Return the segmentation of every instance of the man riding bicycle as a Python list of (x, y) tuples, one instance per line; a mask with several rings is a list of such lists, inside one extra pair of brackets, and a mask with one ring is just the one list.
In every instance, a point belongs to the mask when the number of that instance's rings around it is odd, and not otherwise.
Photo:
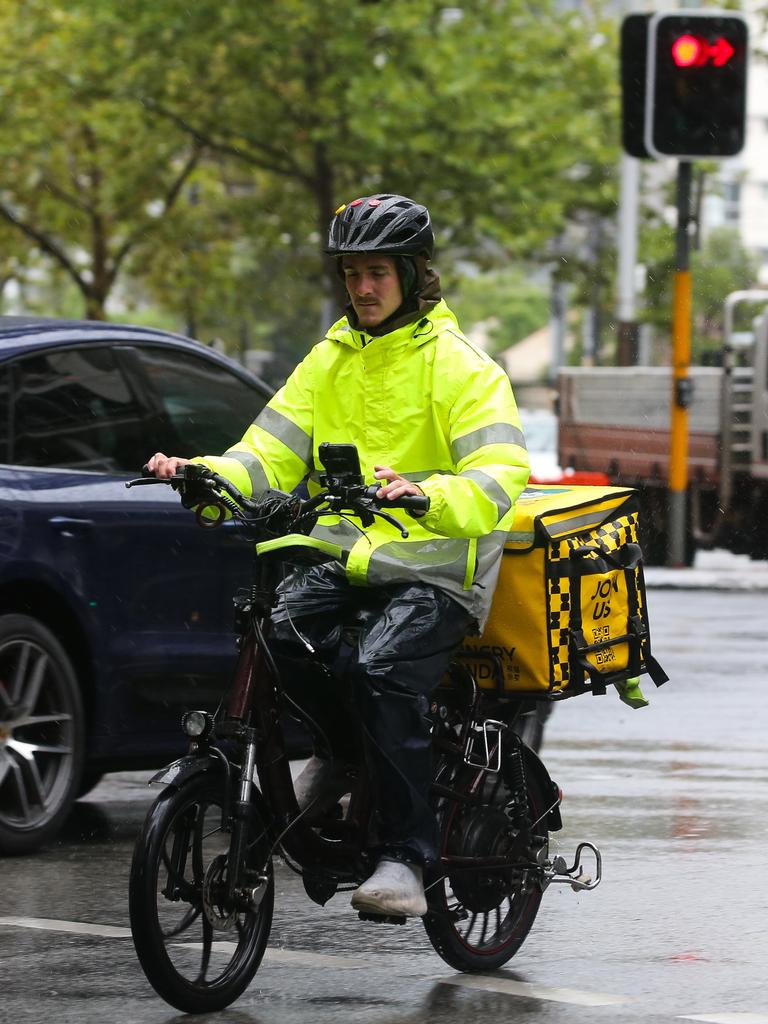
[[(431, 777), (430, 694), (441, 680), (462, 637), (483, 627), (489, 609), (514, 505), (528, 478), (528, 457), (509, 379), (495, 362), (466, 339), (441, 295), (438, 274), (428, 266), (435, 243), (428, 209), (401, 195), (377, 194), (340, 206), (331, 222), (327, 250), (336, 260), (350, 300), (346, 313), (313, 348), (236, 444), (222, 455), (195, 457), (251, 496), (270, 487), (290, 491), (305, 478), (311, 494), (320, 490), (319, 445), (323, 442), (355, 444), (367, 483), (380, 481), (379, 498), (393, 500), (408, 494), (428, 496), (429, 511), (409, 522), (406, 540), (394, 526), (379, 519), (364, 531), (350, 518), (323, 518), (311, 535), (342, 546), (343, 561), (294, 569), (284, 581), (272, 623), (287, 687), (318, 725), (316, 752), (296, 782), (297, 801), (308, 817), (329, 809), (350, 789), (358, 739), (349, 730), (336, 681), (343, 672), (363, 728), (362, 750), (370, 777), (376, 816), (375, 872), (352, 895), (352, 906), (371, 914), (421, 917), (427, 910), (422, 878), (422, 866), (438, 857), (436, 820), (428, 802)], [(189, 460), (156, 453), (147, 465), (158, 477), (169, 477)], [(306, 651), (329, 669), (320, 679), (306, 679)]]

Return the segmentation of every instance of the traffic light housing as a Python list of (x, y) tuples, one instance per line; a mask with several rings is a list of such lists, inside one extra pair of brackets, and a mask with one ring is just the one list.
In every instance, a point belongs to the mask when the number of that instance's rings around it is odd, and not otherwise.
[(621, 27), (620, 58), (622, 108), (622, 146), (629, 155), (639, 158), (646, 158), (650, 156), (644, 144), (645, 128), (645, 105), (647, 77), (647, 50), (649, 14), (631, 14), (624, 18)]
[(645, 130), (644, 145), (653, 156), (674, 156), (687, 159), (734, 156), (743, 148), (745, 136), (747, 49), (748, 30), (745, 20), (736, 13), (654, 14), (649, 23)]
[(622, 113), (622, 144), (632, 156), (675, 157), (686, 160), (735, 156), (744, 146), (745, 136), (748, 31), (745, 19), (734, 12), (709, 12), (694, 11), (627, 16), (622, 24), (621, 41)]

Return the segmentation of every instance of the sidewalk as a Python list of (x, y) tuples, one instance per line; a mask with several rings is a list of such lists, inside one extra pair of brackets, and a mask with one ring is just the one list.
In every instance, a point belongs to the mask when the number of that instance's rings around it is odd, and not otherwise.
[(768, 561), (754, 561), (745, 555), (736, 555), (721, 549), (699, 551), (696, 555), (694, 566), (690, 568), (670, 568), (655, 566), (644, 568), (646, 583), (649, 589), (705, 589), (723, 591), (768, 591)]

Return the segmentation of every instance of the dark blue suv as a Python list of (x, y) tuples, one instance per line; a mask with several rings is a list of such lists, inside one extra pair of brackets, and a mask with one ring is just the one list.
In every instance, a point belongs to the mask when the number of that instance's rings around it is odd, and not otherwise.
[(234, 587), (249, 580), (250, 550), (233, 529), (201, 530), (169, 487), (145, 487), (127, 491), (124, 486), (155, 450), (182, 455), (224, 451), (256, 416), (271, 393), (269, 387), (229, 359), (196, 342), (157, 330), (117, 324), (0, 317), (0, 853), (26, 852), (55, 835), (74, 800), (94, 785), (105, 771), (153, 766), (180, 749), (179, 711), (217, 702), (234, 658), (231, 599)]

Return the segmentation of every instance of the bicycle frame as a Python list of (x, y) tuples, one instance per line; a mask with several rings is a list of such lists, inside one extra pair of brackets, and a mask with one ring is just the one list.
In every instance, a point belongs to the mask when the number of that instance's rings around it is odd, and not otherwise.
[[(239, 656), (227, 699), (225, 718), (215, 724), (212, 738), (233, 741), (243, 754), (238, 764), (232, 761), (206, 737), (194, 742), (189, 755), (201, 757), (213, 752), (227, 764), (228, 786), (223, 828), (231, 833), (228, 886), (231, 897), (242, 900), (250, 890), (241, 876), (246, 858), (246, 838), (254, 800), (265, 806), (271, 853), (278, 847), (303, 875), (308, 894), (315, 899), (307, 879), (320, 876), (334, 884), (321, 887), (323, 904), (339, 883), (362, 881), (371, 871), (366, 845), (369, 810), (365, 784), (358, 787), (363, 794), (353, 794), (345, 820), (333, 823), (331, 833), (308, 824), (296, 801), (287, 748), (280, 719), (282, 693), (279, 674), (268, 645), (275, 594), (279, 579), (277, 563), (296, 561), (285, 547), (255, 555), (254, 581), (247, 595), (236, 597)], [(523, 744), (509, 726), (514, 714), (499, 718), (484, 717), (486, 704), (495, 705), (478, 687), (469, 669), (457, 662), (451, 668), (454, 693), (464, 691), (459, 712), (460, 725), (451, 732), (441, 724), (442, 707), (435, 701), (435, 752), (444, 759), (443, 770), (432, 786), (434, 799), (473, 806), (488, 774), (501, 772), (503, 743), (514, 772), (513, 786), (521, 812), (514, 812), (523, 842), (528, 844), (539, 820), (551, 831), (560, 828), (559, 792), (536, 754)], [(479, 869), (508, 870), (509, 856), (442, 856), (438, 869), (446, 874)], [(537, 822), (526, 817), (526, 776), (531, 775), (542, 792), (552, 795)], [(573, 881), (573, 876), (555, 879), (556, 871), (531, 859), (528, 868), (543, 889), (553, 880)], [(468, 787), (463, 778), (460, 792), (454, 782), (464, 770), (477, 774)], [(233, 487), (226, 485), (230, 497), (221, 499), (222, 506), (236, 511)], [(304, 508), (315, 512), (323, 497), (306, 502)], [(154, 781), (169, 781), (168, 773), (160, 773)], [(330, 495), (338, 505), (346, 500)], [(196, 770), (187, 760), (187, 771)], [(474, 748), (480, 739), (480, 755)], [(262, 790), (254, 782), (257, 774)]]
[(261, 794), (268, 809), (272, 843), (281, 846), (285, 855), (304, 871), (324, 870), (341, 881), (351, 881), (361, 877), (364, 858), (364, 827), (347, 827), (348, 838), (328, 840), (305, 821), (296, 802), (287, 747), (280, 718), (281, 691), (272, 659), (266, 648), (269, 635), (277, 569), (270, 556), (256, 556), (256, 582), (246, 600), (239, 602), (238, 615), (240, 651), (228, 697), (226, 717), (214, 727), (216, 738), (236, 740), (242, 747), (244, 756), (239, 775), (237, 799), (232, 806), (232, 864), (242, 864), (240, 835), (245, 831), (238, 823), (246, 821), (257, 774), (261, 787)]

